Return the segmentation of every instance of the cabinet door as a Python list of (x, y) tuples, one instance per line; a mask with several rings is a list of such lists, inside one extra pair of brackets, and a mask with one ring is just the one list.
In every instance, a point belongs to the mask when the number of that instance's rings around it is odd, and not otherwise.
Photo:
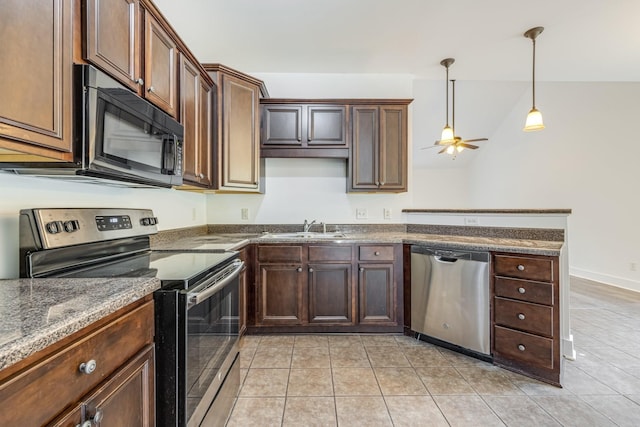
[(147, 427), (155, 425), (154, 364), (154, 346), (150, 345), (130, 362), (121, 369), (99, 388), (93, 395), (86, 399), (85, 410), (85, 419), (90, 420), (97, 426), (126, 426)]
[[(15, 149), (19, 151), (67, 160), (71, 160), (72, 145), (72, 51), (73, 47), (72, 2), (65, 0), (56, 0), (45, 2), (38, 0), (4, 0), (2, 4), (0, 14), (0, 61), (3, 65), (0, 80), (0, 147)], [(54, 148), (54, 152), (48, 152), (41, 147)], [(30, 145), (20, 144), (12, 141), (21, 141)], [(2, 142), (2, 136), (11, 140)]]
[(350, 188), (357, 190), (378, 190), (379, 182), (378, 176), (379, 154), (378, 144), (379, 140), (378, 133), (379, 113), (377, 107), (365, 106), (354, 106), (352, 109), (352, 154), (350, 160), (351, 175)]
[(177, 50), (175, 41), (168, 35), (157, 20), (149, 13), (145, 13), (145, 76), (144, 81), (146, 90), (145, 97), (173, 117), (177, 117)]
[(359, 264), (359, 320), (361, 324), (372, 323), (393, 323), (396, 321), (395, 308), (395, 291), (393, 264)]
[(259, 185), (259, 118), (258, 111), (259, 94), (258, 87), (235, 77), (223, 75), (223, 83), (222, 142), (221, 146), (222, 166), (220, 187), (227, 189), (258, 189)]
[(331, 146), (347, 148), (346, 109), (344, 106), (323, 106), (309, 105), (307, 108), (307, 126), (306, 137), (308, 146), (312, 147), (316, 146), (321, 147)]
[(183, 179), (207, 188), (211, 185), (211, 105), (210, 86), (202, 79), (198, 68), (183, 55), (180, 55), (180, 96), (181, 100), (180, 107), (181, 122), (184, 127), (183, 172)]
[(351, 264), (309, 264), (308, 288), (309, 296), (309, 323), (353, 323), (352, 308)]
[(302, 121), (303, 107), (300, 105), (264, 105), (262, 108), (262, 116), (263, 118), (261, 144), (264, 146), (302, 146)]
[(406, 191), (407, 187), (407, 106), (379, 106), (380, 124), (380, 135), (379, 148), (380, 152), (379, 163), (379, 190), (399, 191), (401, 190)]
[(304, 284), (304, 273), (301, 265), (259, 264), (258, 303), (258, 322), (263, 325), (298, 325), (304, 322), (304, 296), (303, 292)]
[(140, 12), (138, 0), (86, 0), (86, 6), (84, 52), (84, 58), (134, 90), (140, 93), (142, 80), (140, 69), (141, 46), (140, 39)]

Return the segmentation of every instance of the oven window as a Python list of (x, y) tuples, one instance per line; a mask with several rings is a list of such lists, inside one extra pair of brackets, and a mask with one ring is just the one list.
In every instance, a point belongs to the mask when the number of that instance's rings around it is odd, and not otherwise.
[(222, 378), (218, 378), (218, 374), (227, 356), (236, 342), (239, 331), (238, 312), (238, 279), (210, 298), (190, 308), (187, 312), (187, 415), (187, 420), (189, 420), (203, 396), (210, 387), (219, 387), (225, 373), (221, 373)]

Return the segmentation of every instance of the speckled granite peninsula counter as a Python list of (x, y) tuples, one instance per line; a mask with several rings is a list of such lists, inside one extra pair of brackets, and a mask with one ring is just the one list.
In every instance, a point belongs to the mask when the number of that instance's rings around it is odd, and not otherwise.
[(145, 278), (112, 278), (110, 279), (20, 279), (0, 281), (0, 370), (10, 366), (72, 334), (129, 304), (142, 298), (160, 288), (160, 280)]

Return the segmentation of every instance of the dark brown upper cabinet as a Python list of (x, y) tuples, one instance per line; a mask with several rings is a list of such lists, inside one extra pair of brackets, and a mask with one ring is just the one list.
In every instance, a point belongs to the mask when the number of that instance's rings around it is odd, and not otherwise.
[(347, 109), (346, 105), (317, 103), (289, 103), (285, 100), (268, 99), (261, 102), (261, 157), (323, 157), (348, 158)]
[(85, 60), (100, 68), (172, 116), (177, 118), (179, 98), (178, 89), (178, 48), (179, 40), (166, 22), (154, 14), (155, 7), (149, 1), (129, 0), (106, 1), (102, 0), (85, 0), (84, 5), (84, 31), (83, 54)]
[(72, 1), (62, 0), (44, 2), (33, 0), (9, 0), (2, 2), (0, 17), (0, 61), (3, 65), (0, 86), (0, 162), (48, 159), (72, 161), (72, 64), (73, 44)]
[(352, 142), (351, 146), (348, 188), (348, 192), (407, 192), (407, 106), (410, 100), (402, 103), (378, 105), (352, 105), (351, 110), (351, 134)]

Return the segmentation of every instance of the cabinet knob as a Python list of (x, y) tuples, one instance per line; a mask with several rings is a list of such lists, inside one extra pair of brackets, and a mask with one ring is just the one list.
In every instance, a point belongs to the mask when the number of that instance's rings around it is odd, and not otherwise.
[(92, 359), (86, 362), (81, 363), (79, 366), (79, 371), (87, 375), (92, 374), (95, 370), (97, 366), (97, 365), (96, 361)]
[(92, 421), (90, 420), (86, 420), (81, 424), (77, 424), (76, 427), (92, 427)]
[(525, 351), (526, 347), (524, 345), (520, 344), (518, 346), (518, 350), (521, 351)]
[(154, 92), (155, 90), (156, 89), (152, 86), (151, 86), (146, 90), (149, 92)]
[(383, 180), (381, 183), (380, 181), (380, 186), (384, 186), (385, 184), (385, 183)]
[(297, 270), (297, 272), (302, 272), (302, 267), (299, 267), (295, 270)]
[(523, 313), (519, 313), (518, 315), (518, 319), (523, 320), (525, 320), (525, 315)]
[(519, 271), (523, 271), (525, 270), (525, 266), (521, 264), (520, 263), (517, 267), (517, 268)]
[(200, 173), (199, 176), (199, 178), (203, 179), (205, 177), (203, 173)]
[(362, 267), (360, 267), (359, 271), (362, 272), (364, 272), (364, 268)]
[(380, 186), (380, 182), (376, 182), (375, 184), (376, 186)]
[(144, 84), (144, 80), (141, 78), (136, 79), (132, 80), (139, 85), (142, 86)]
[(526, 290), (524, 289), (526, 288), (520, 287), (519, 286), (518, 291), (521, 294), (525, 294)]
[(99, 409), (97, 409), (95, 415), (89, 421), (93, 423), (90, 425), (96, 424), (94, 425), (99, 425), (103, 419), (103, 411)]
[(314, 271), (313, 268), (309, 268), (309, 272), (313, 272)]

